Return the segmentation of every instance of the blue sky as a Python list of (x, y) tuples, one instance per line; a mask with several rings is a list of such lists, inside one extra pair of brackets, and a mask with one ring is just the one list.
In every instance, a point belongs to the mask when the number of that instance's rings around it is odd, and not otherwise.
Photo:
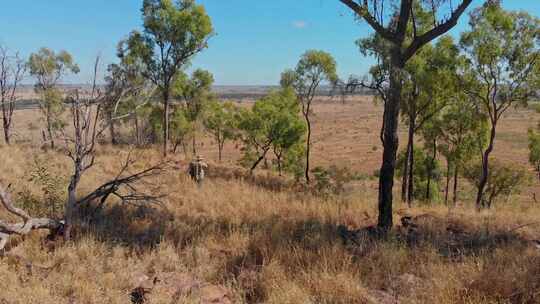
[[(351, 74), (361, 75), (366, 72), (372, 62), (369, 58), (362, 58), (353, 41), (372, 32), (367, 24), (355, 21), (351, 13), (337, 0), (283, 0), (263, 1), (241, 0), (197, 0), (204, 5), (213, 21), (217, 35), (210, 40), (210, 47), (193, 60), (192, 66), (209, 70), (214, 73), (217, 85), (269, 85), (277, 83), (282, 70), (294, 66), (301, 54), (307, 49), (321, 49), (332, 53), (338, 62), (339, 74), (344, 77)], [(66, 78), (64, 82), (83, 83), (90, 80), (92, 62), (97, 54), (101, 55), (104, 63), (115, 62), (115, 45), (132, 30), (141, 27), (140, 7), (143, 0), (4, 0), (0, 12), (0, 44), (17, 51), (26, 56), (44, 46), (57, 50), (64, 49), (72, 53), (81, 68), (81, 74)], [(504, 7), (511, 9), (522, 9), (540, 17), (540, 0), (505, 0)], [(457, 35), (467, 27), (466, 17), (451, 34)], [(482, 1), (474, 0), (473, 7), (480, 5)]]

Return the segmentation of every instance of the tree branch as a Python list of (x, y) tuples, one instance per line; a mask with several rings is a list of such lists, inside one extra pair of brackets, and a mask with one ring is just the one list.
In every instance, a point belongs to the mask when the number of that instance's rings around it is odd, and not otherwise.
[(447, 32), (456, 25), (458, 21), (461, 16), (472, 2), (472, 0), (463, 0), (456, 10), (453, 11), (448, 19), (442, 22), (437, 24), (434, 28), (423, 34), (415, 38), (413, 41), (405, 51), (404, 54), (404, 61), (406, 61), (412, 57), (420, 48), (434, 39), (442, 35)]
[(3, 250), (7, 244), (11, 235), (24, 235), (29, 234), (32, 230), (43, 229), (56, 230), (63, 224), (61, 222), (47, 218), (33, 218), (26, 213), (25, 211), (14, 206), (8, 193), (0, 183), (0, 202), (5, 209), (10, 213), (15, 215), (23, 219), (23, 222), (12, 224), (0, 221), (0, 250)]
[(395, 33), (394, 33), (386, 28), (375, 19), (368, 11), (367, 4), (361, 5), (356, 2), (352, 0), (338, 0), (355, 12), (359, 16), (363, 18), (376, 32), (386, 39), (393, 42), (398, 42)]

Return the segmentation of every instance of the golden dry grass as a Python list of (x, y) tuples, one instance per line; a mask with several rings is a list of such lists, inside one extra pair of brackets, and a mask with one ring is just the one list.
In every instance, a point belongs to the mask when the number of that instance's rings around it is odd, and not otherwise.
[[(185, 159), (173, 155), (174, 167), (155, 180), (169, 195), (165, 202), (166, 208), (144, 208), (111, 203), (98, 220), (91, 223), (83, 223), (73, 244), (60, 244), (51, 249), (43, 242), (43, 233), (34, 233), (16, 246), (0, 262), (0, 303), (129, 303), (129, 293), (135, 286), (134, 279), (141, 274), (187, 273), (203, 281), (228, 287), (234, 303), (377, 303), (382, 294), (398, 299), (403, 303), (540, 303), (540, 251), (525, 240), (540, 238), (540, 225), (529, 225), (515, 230), (519, 225), (540, 222), (540, 207), (530, 202), (532, 188), (489, 211), (477, 213), (465, 203), (451, 210), (439, 205), (409, 209), (397, 202), (395, 223), (404, 215), (423, 215), (418, 232), (408, 233), (400, 226), (387, 238), (378, 240), (365, 235), (359, 245), (343, 242), (338, 225), (344, 225), (353, 231), (376, 223), (376, 186), (373, 181), (358, 182), (345, 196), (328, 199), (286, 191), (270, 191), (247, 182), (217, 178), (209, 179), (200, 190), (185, 177)], [(365, 100), (359, 103), (340, 105), (322, 103), (317, 105), (315, 163), (322, 165), (336, 163), (349, 166), (356, 171), (371, 173), (377, 168), (381, 151), (371, 151), (378, 145), (379, 109)], [(38, 199), (43, 197), (42, 189), (28, 180), (37, 158), (51, 173), (68, 178), (70, 167), (69, 160), (58, 152), (42, 151), (30, 142), (8, 147), (0, 147), (0, 181), (12, 184), (13, 197), (20, 203), (21, 193), (28, 192)], [(525, 164), (526, 160), (526, 144), (519, 139), (534, 122), (532, 113), (520, 111), (512, 114), (500, 133), (513, 135), (498, 141), (496, 157)], [(101, 146), (96, 165), (83, 178), (79, 194), (83, 195), (115, 174), (127, 152), (125, 148)], [(148, 149), (135, 151), (139, 169), (154, 163), (160, 159), (160, 152)], [(34, 114), (22, 111), (17, 113), (19, 129), (36, 118)], [(239, 154), (231, 143), (226, 150), (227, 163), (232, 164)], [(216, 153), (207, 138), (201, 152), (210, 158)], [(150, 294), (150, 303), (171, 303), (161, 294)], [(29, 137), (32, 133), (21, 130), (19, 138)], [(11, 219), (4, 212), (0, 211), (0, 219)], [(196, 299), (185, 299), (184, 303), (198, 303)]]

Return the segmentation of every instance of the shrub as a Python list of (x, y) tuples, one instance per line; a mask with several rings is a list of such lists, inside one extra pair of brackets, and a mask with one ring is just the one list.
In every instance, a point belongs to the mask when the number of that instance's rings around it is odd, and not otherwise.
[(540, 103), (530, 103), (529, 106), (529, 108), (535, 111), (536, 113), (540, 113)]
[(346, 184), (353, 180), (354, 175), (351, 172), (349, 168), (345, 167), (338, 167), (333, 165), (326, 169), (322, 167), (317, 167), (312, 170), (314, 177), (315, 182), (314, 187), (315, 192), (320, 195), (328, 196), (333, 195), (339, 195), (344, 193)]
[(41, 161), (36, 158), (34, 161), (33, 169), (30, 173), (30, 182), (39, 187), (42, 193), (42, 198), (35, 197), (28, 189), (20, 193), (24, 209), (29, 211), (34, 216), (38, 216), (56, 218), (62, 218), (64, 211), (64, 204), (67, 193), (66, 192), (66, 186), (67, 182), (65, 178), (51, 173), (49, 168)]
[[(439, 184), (442, 174), (440, 162), (427, 155), (422, 149), (415, 149), (414, 151), (413, 186), (414, 184), (413, 198), (421, 200), (427, 199), (426, 197), (428, 186), (428, 179), (432, 179), (429, 183), (429, 201), (439, 201)], [(399, 153), (397, 160), (397, 177), (403, 177), (403, 171), (406, 161), (406, 150)]]
[[(521, 186), (526, 183), (527, 179), (526, 170), (518, 166), (502, 163), (494, 160), (490, 162), (488, 178), (482, 203), (482, 207), (490, 208), (492, 204), (502, 197), (507, 197), (512, 194), (519, 193)], [(477, 187), (479, 186), (482, 169), (482, 164), (479, 162), (475, 162), (468, 165), (466, 170), (463, 176)]]

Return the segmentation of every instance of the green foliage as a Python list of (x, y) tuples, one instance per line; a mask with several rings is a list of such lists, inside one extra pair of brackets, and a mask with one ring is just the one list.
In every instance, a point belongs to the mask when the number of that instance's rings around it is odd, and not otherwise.
[[(526, 171), (522, 168), (514, 165), (506, 164), (496, 161), (491, 161), (489, 165), (488, 178), (487, 183), (482, 201), (482, 207), (486, 207), (490, 208), (492, 204), (502, 197), (507, 197), (520, 191), (520, 187), (526, 183), (528, 178)], [(481, 162), (471, 162), (468, 166), (463, 175), (473, 184), (478, 187), (482, 173), (482, 166)]]
[(173, 93), (175, 97), (182, 99), (185, 103), (186, 118), (193, 123), (199, 122), (202, 118), (203, 114), (208, 103), (215, 99), (215, 96), (211, 93), (211, 88), (214, 81), (213, 75), (210, 72), (198, 69), (192, 73), (191, 79), (184, 74), (180, 74), (175, 81)]
[(280, 162), (287, 152), (303, 139), (303, 135), (305, 132), (305, 126), (298, 116), (299, 108), (293, 91), (289, 89), (273, 92), (267, 96), (255, 102), (251, 109), (242, 109), (237, 113), (241, 136), (244, 146), (244, 160), (253, 160), (252, 169), (256, 167), (259, 161), (266, 157), (268, 150), (273, 149)]
[[(424, 150), (415, 148), (413, 153), (414, 161), (414, 178), (413, 176), (414, 189), (413, 198), (420, 200), (425, 200), (427, 191), (428, 182), (428, 178), (431, 178), (430, 187), (430, 201), (438, 201), (439, 197), (439, 183), (441, 179), (441, 169), (440, 162), (427, 155)], [(398, 154), (396, 168), (397, 176), (402, 177), (403, 173), (404, 164), (406, 160), (406, 151), (403, 151)]]
[(213, 31), (211, 20), (202, 5), (198, 5), (192, 0), (183, 0), (175, 2), (171, 0), (144, 0), (142, 9), (144, 32), (133, 31), (126, 42), (127, 49), (126, 56), (137, 58), (144, 67), (143, 74), (163, 90), (168, 90), (171, 83), (181, 70), (181, 67), (189, 63), (193, 56), (207, 47), (207, 42)]
[(348, 167), (339, 167), (332, 165), (327, 169), (323, 167), (315, 167), (312, 171), (314, 178), (314, 190), (318, 195), (322, 195), (327, 197), (333, 195), (339, 195), (344, 193), (345, 189), (345, 185), (353, 180), (354, 176)]
[(326, 81), (332, 83), (336, 82), (338, 79), (336, 71), (336, 63), (333, 57), (328, 53), (318, 50), (310, 50), (303, 54), (296, 67), (294, 70), (287, 70), (282, 73), (280, 83), (283, 88), (293, 88), (301, 102), (311, 102), (315, 94), (318, 87), (321, 83)]
[(187, 119), (191, 124), (193, 144), (193, 153), (196, 153), (196, 136), (199, 131), (201, 131), (204, 123), (204, 116), (209, 103), (216, 100), (216, 97), (211, 90), (214, 80), (213, 76), (210, 72), (198, 69), (193, 72), (191, 77), (189, 78), (183, 73), (178, 74), (174, 83), (173, 96), (184, 101), (184, 112)]
[(299, 141), (292, 146), (287, 149), (285, 154), (283, 157), (282, 165), (284, 171), (289, 173), (294, 176), (294, 177), (297, 182), (301, 179), (304, 172), (305, 152), (305, 147), (302, 141)]
[(533, 103), (529, 103), (529, 105), (528, 105), (530, 109), (534, 110), (536, 113), (540, 113), (540, 103), (536, 103), (537, 102)]
[(338, 79), (336, 71), (336, 63), (331, 54), (318, 50), (309, 50), (303, 54), (294, 70), (287, 70), (282, 73), (280, 83), (282, 88), (288, 90), (294, 90), (301, 106), (301, 112), (305, 119), (307, 130), (306, 146), (305, 169), (305, 178), (309, 183), (309, 174), (310, 162), (309, 162), (311, 142), (311, 124), (310, 120), (311, 108), (311, 104), (316, 94), (318, 88), (324, 81), (333, 84), (337, 83)]
[[(147, 103), (137, 108), (132, 118), (136, 120), (139, 134), (141, 142), (139, 143), (141, 145), (158, 143), (163, 141), (163, 106), (160, 104)], [(175, 117), (177, 108), (174, 108), (169, 117)], [(172, 131), (173, 125), (179, 124), (176, 122), (170, 121), (170, 126)], [(174, 136), (171, 132), (170, 136), (174, 139)]]
[(540, 179), (540, 133), (532, 129), (528, 129), (528, 138), (529, 156), (529, 160), (530, 164), (534, 167)]
[(238, 110), (232, 102), (221, 102), (213, 99), (208, 105), (204, 120), (204, 126), (212, 135), (218, 144), (219, 154), (219, 160), (221, 160), (224, 141), (236, 139), (238, 131), (236, 118)]
[(193, 126), (189, 120), (188, 121), (187, 115), (185, 111), (182, 107), (175, 107), (172, 112), (170, 119), (170, 134), (171, 140), (174, 144), (174, 150), (176, 150), (179, 145), (184, 145), (189, 137), (189, 136), (193, 136), (194, 131)]
[[(534, 72), (540, 63), (538, 59), (540, 52), (540, 19), (523, 12), (507, 12), (498, 4), (490, 4), (476, 10), (471, 15), (470, 22), (471, 30), (462, 34), (460, 45), (465, 52), (468, 65), (463, 76), (466, 83), (466, 90), (471, 92), (475, 99), (490, 116), (493, 121), (512, 105), (526, 105), (530, 97), (538, 88), (535, 83), (537, 76)], [(497, 111), (493, 111), (496, 106)], [(482, 96), (491, 96), (486, 98)]]
[(77, 74), (80, 70), (69, 53), (65, 51), (61, 51), (57, 53), (47, 48), (42, 48), (36, 53), (32, 53), (29, 58), (28, 64), (30, 75), (36, 78), (36, 91), (44, 91), (52, 88), (56, 86), (59, 80), (64, 76), (69, 73)]
[[(511, 175), (506, 171), (495, 167), (496, 173), (488, 172), (493, 169), (489, 165), (490, 154), (493, 150), (497, 126), (500, 120), (508, 109), (513, 106), (526, 106), (529, 100), (537, 91), (537, 86), (535, 71), (538, 70), (540, 50), (540, 19), (531, 16), (524, 12), (506, 12), (497, 1), (492, 1), (471, 13), (470, 22), (471, 29), (462, 34), (460, 43), (465, 54), (466, 64), (462, 70), (463, 89), (479, 110), (489, 119), (491, 130), (490, 140), (483, 153), (483, 169), (478, 184), (477, 207), (490, 206), (495, 197), (505, 192), (505, 188), (510, 188), (510, 185), (500, 190), (497, 184), (507, 180), (511, 181), (516, 180), (511, 178), (503, 178)], [(491, 177), (498, 180), (490, 181)]]
[(489, 128), (485, 116), (477, 112), (473, 103), (464, 98), (458, 98), (451, 101), (449, 105), (444, 110), (438, 122), (439, 128), (438, 133), (439, 150), (451, 166), (461, 168), (464, 162), (486, 146), (488, 142)]
[(53, 130), (60, 130), (65, 126), (65, 122), (63, 121), (61, 116), (64, 112), (66, 108), (65, 106), (62, 92), (58, 89), (54, 87), (45, 90), (40, 92), (42, 97), (41, 100), (41, 104), (40, 108), (46, 119), (50, 123)]
[(35, 197), (28, 191), (23, 191), (20, 195), (22, 196), (23, 208), (29, 212), (34, 216), (39, 217), (49, 217), (59, 219), (63, 217), (64, 204), (66, 196), (66, 186), (67, 182), (66, 178), (50, 172), (50, 170), (42, 160), (35, 158), (34, 161), (34, 165), (30, 173), (30, 177), (29, 181), (33, 184), (39, 187), (42, 193), (42, 197)]
[(30, 74), (36, 79), (35, 90), (41, 96), (39, 105), (41, 111), (45, 118), (50, 139), (53, 144), (53, 133), (63, 127), (64, 123), (61, 118), (61, 115), (65, 109), (62, 92), (56, 87), (59, 81), (66, 75), (70, 73), (78, 74), (80, 68), (75, 64), (71, 55), (65, 51), (61, 51), (57, 53), (47, 48), (42, 48), (36, 53), (32, 53), (29, 58), (28, 63)]

